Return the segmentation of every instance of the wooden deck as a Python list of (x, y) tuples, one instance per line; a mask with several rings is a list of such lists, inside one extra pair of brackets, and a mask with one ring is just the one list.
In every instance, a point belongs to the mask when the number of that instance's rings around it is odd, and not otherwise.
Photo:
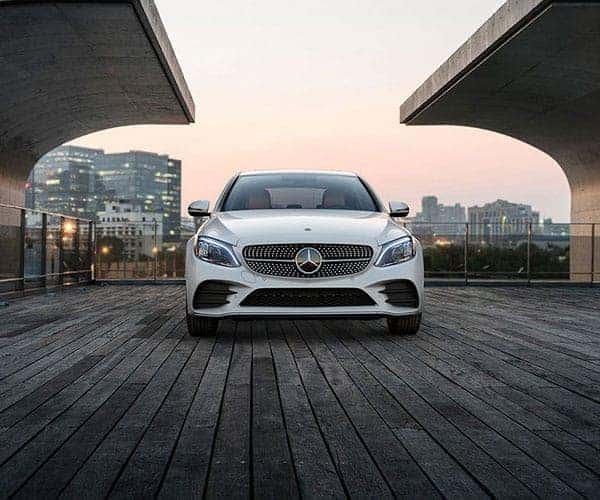
[(176, 286), (102, 287), (69, 290), (49, 295), (14, 300), (0, 311), (0, 497), (30, 498), (170, 497), (175, 498), (224, 497), (286, 498), (306, 497), (407, 498), (457, 498), (596, 497), (600, 495), (600, 290), (582, 289), (428, 288), (423, 331), (415, 338), (388, 337), (382, 322), (340, 321), (261, 321), (223, 324), (216, 338), (192, 339), (185, 332), (183, 287)]

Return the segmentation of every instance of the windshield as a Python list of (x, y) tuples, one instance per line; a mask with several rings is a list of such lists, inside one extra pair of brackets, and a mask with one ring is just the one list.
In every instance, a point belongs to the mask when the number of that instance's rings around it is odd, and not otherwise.
[(237, 179), (230, 191), (223, 205), (222, 211), (256, 210), (275, 209), (327, 209), (365, 211), (374, 212), (378, 211), (376, 203), (369, 191), (358, 177), (342, 175), (329, 175), (293, 173), (289, 174), (266, 174), (242, 176)]

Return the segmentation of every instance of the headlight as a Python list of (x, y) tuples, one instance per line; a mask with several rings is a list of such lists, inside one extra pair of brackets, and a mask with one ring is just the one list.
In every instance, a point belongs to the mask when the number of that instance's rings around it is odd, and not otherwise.
[(198, 259), (214, 264), (229, 267), (240, 267), (240, 264), (234, 253), (233, 249), (229, 244), (216, 240), (204, 237), (199, 237), (194, 247), (194, 253)]
[(376, 261), (375, 265), (379, 267), (385, 267), (405, 262), (413, 258), (416, 254), (416, 246), (412, 237), (408, 236), (388, 243), (383, 246), (380, 255)]

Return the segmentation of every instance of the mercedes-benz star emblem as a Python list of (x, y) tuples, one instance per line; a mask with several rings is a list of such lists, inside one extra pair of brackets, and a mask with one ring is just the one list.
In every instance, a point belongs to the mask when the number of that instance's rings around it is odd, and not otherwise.
[(299, 250), (295, 257), (295, 263), (298, 270), (303, 274), (310, 275), (317, 273), (320, 269), (322, 265), (322, 256), (320, 252), (314, 248), (307, 247)]

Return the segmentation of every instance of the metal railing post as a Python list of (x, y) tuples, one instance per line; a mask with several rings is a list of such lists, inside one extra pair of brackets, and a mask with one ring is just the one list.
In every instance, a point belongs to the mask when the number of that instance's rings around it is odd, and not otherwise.
[(89, 277), (91, 282), (95, 281), (95, 258), (96, 254), (95, 241), (95, 222), (89, 220), (88, 225), (88, 263)]
[(18, 270), (19, 280), (17, 286), (17, 290), (24, 290), (25, 286), (25, 242), (26, 220), (26, 210), (22, 209), (20, 212), (20, 222), (19, 255)]
[(43, 212), (42, 217), (42, 226), (41, 243), (40, 268), (41, 282), (41, 286), (45, 288), (47, 285), (47, 280), (46, 276), (47, 272), (47, 214)]
[(528, 286), (531, 286), (531, 257), (532, 235), (532, 224), (531, 220), (528, 224), (528, 228), (527, 251), (527, 282)]
[(154, 279), (155, 283), (157, 281), (158, 263), (158, 256), (157, 235), (157, 222), (158, 221), (154, 220), (154, 244), (153, 248), (154, 258)]
[(58, 284), (63, 286), (64, 282), (64, 240), (63, 242), (64, 234), (65, 218), (61, 216), (60, 219), (60, 223), (58, 243), (58, 254), (59, 258), (58, 275)]
[(594, 223), (592, 224), (591, 239), (591, 278), (590, 280), (592, 288), (594, 286), (595, 276), (595, 242), (596, 228), (596, 224)]
[(469, 223), (465, 223), (465, 236), (464, 259), (464, 272), (465, 284), (467, 287), (469, 283), (468, 268), (469, 245), (470, 232), (469, 229)]
[[(95, 267), (95, 279), (102, 279), (103, 277), (102, 272), (103, 260), (102, 258), (103, 252), (102, 248), (99, 248), (99, 240), (96, 236), (95, 244), (96, 248)], [(97, 232), (97, 228), (95, 225), (95, 229)], [(97, 270), (96, 268), (97, 265)]]
[(73, 238), (74, 266), (74, 270), (73, 268), (75, 278), (78, 284), (80, 279), (79, 272), (81, 268), (80, 259), (80, 241), (79, 234), (80, 228), (79, 219), (75, 220), (74, 228), (75, 232)]
[(131, 226), (125, 223), (123, 227), (123, 233), (122, 237), (123, 245), (123, 280), (127, 279), (127, 269), (128, 255), (129, 255), (127, 246), (124, 242), (129, 241), (130, 233)]

